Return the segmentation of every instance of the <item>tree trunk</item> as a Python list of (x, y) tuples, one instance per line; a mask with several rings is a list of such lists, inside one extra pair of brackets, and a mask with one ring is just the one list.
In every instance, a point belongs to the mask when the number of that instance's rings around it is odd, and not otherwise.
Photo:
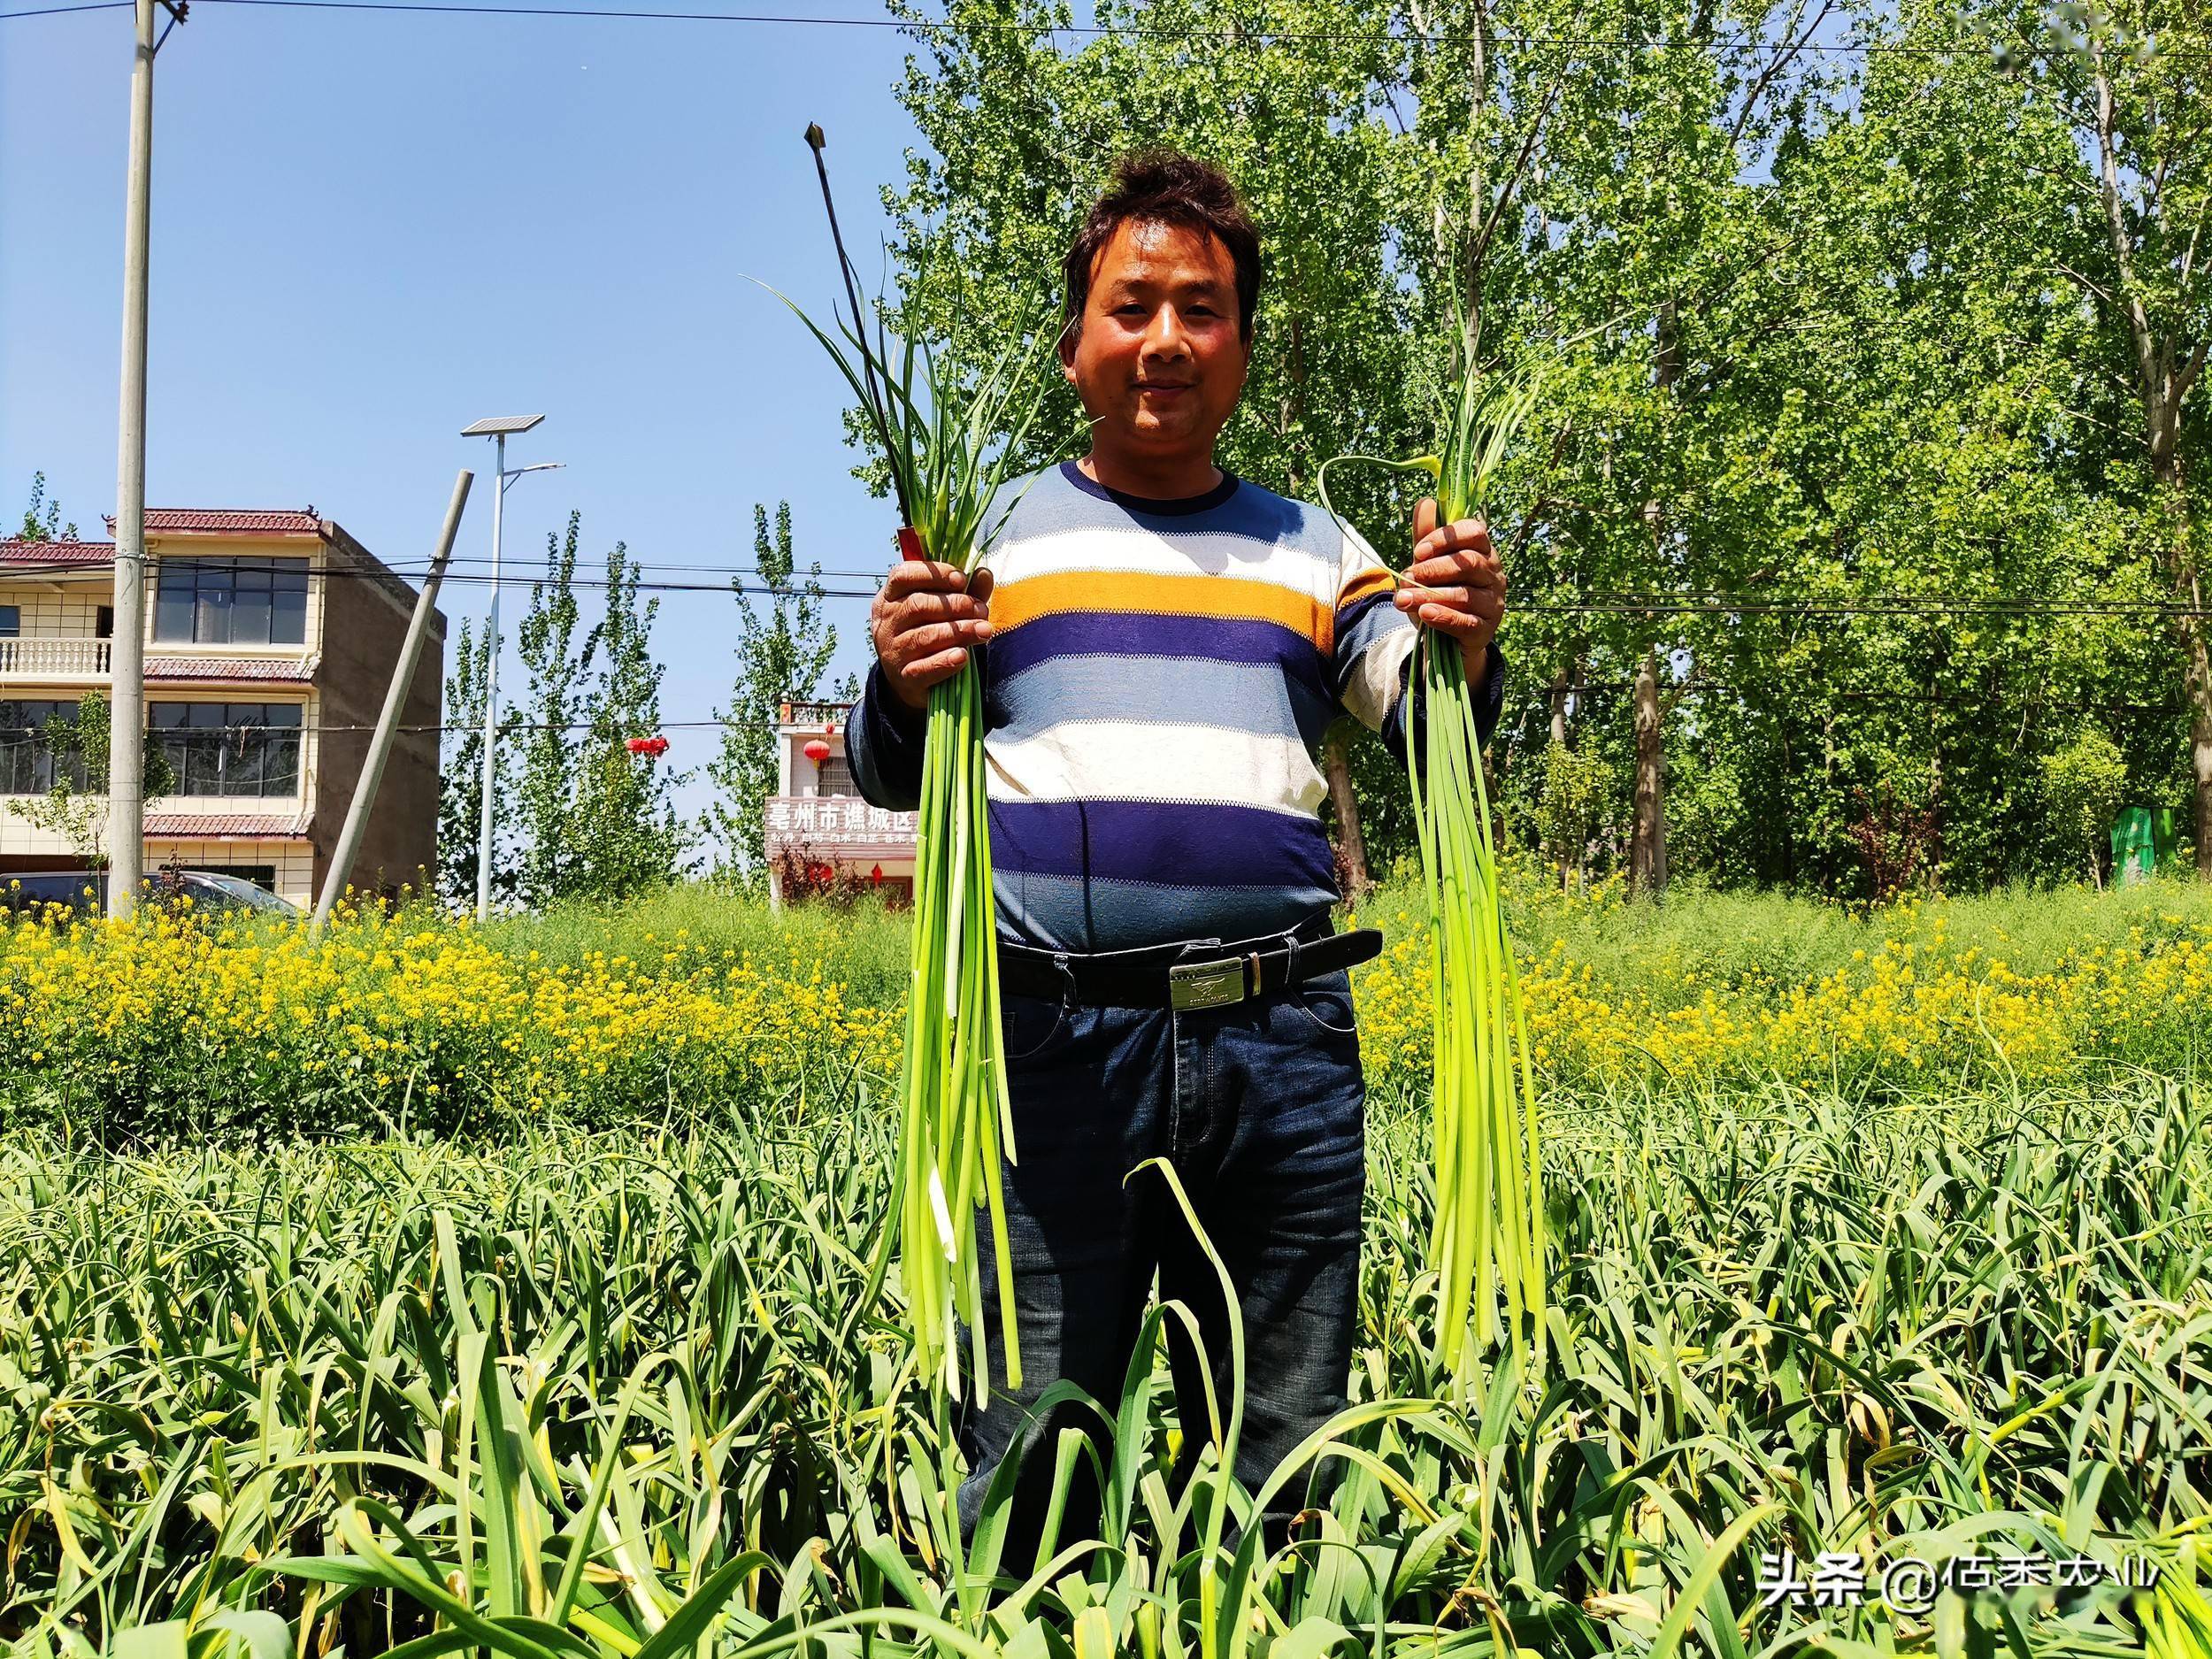
[(2192, 709), (2193, 818), (2195, 867), (2200, 879), (2212, 881), (2212, 651), (2208, 650), (2203, 618), (2191, 618), (2182, 621), (2189, 658), (2188, 679)]
[[(2186, 481), (2179, 446), (2179, 400), (2169, 374), (2153, 395), (2145, 396), (2154, 472), (2161, 489), (2170, 527), (2166, 541), (2165, 560), (2179, 607), (2193, 614), (2204, 611), (2204, 591), (2189, 535)], [(2192, 815), (2195, 867), (2200, 879), (2212, 880), (2212, 648), (2208, 645), (2206, 619), (2200, 613), (2177, 617), (2174, 623), (2185, 657), (2184, 682), (2191, 710)], [(2181, 382), (2185, 393), (2193, 375)], [(2193, 361), (2202, 362), (2201, 348)]]
[(2154, 447), (2154, 470), (2166, 495), (2171, 526), (2166, 557), (2179, 605), (2193, 614), (2175, 618), (2185, 657), (2184, 681), (2191, 709), (2192, 818), (2195, 867), (2200, 879), (2212, 880), (2212, 648), (2208, 643), (2203, 588), (2189, 539), (2185, 482), (2178, 447), (2178, 413), (2166, 409), (2165, 443)]
[[(1657, 644), (1649, 645), (1634, 684), (1635, 763), (1630, 878), (1632, 890), (1663, 901), (1668, 879), (1664, 818), (1665, 766)], [(1654, 385), (1663, 393), (1671, 390), (1680, 380), (1684, 363), (1678, 340), (1678, 311), (1676, 301), (1670, 296), (1656, 309), (1653, 364)], [(1652, 535), (1655, 566), (1664, 566), (1665, 507), (1656, 495), (1644, 503), (1644, 515)]]
[[(1569, 667), (1563, 664), (1555, 673), (1550, 689), (1550, 744), (1554, 750), (1564, 749), (1567, 741), (1567, 716), (1568, 687), (1572, 684)], [(1580, 873), (1581, 853), (1563, 838), (1553, 850), (1558, 864), (1558, 872), (1562, 892), (1569, 891), (1574, 880)]]
[(1340, 727), (1330, 731), (1325, 741), (1325, 777), (1336, 820), (1340, 848), (1347, 874), (1348, 899), (1363, 895), (1372, 885), (1348, 764), (1348, 745), (1344, 733)]
[[(2127, 323), (2151, 465), (2172, 526), (2166, 549), (2167, 571), (2183, 608), (2202, 611), (2202, 584), (2189, 542), (2180, 414), (2187, 396), (2206, 365), (2212, 342), (2200, 338), (2193, 349), (2176, 333), (2162, 333), (2154, 323), (2136, 275), (2134, 240), (2122, 199), (2116, 151), (2116, 105), (2101, 43), (2092, 50), (2099, 191), (2119, 279), (2116, 296)], [(2187, 665), (2185, 676), (2192, 707), (2193, 818), (2199, 878), (2212, 880), (2212, 651), (2208, 651), (2203, 617), (2176, 618)], [(2193, 237), (2178, 274), (2185, 295), (2197, 248)]]
[(1637, 675), (1634, 688), (1634, 730), (1635, 737), (1634, 818), (1631, 849), (1631, 888), (1656, 901), (1663, 898), (1667, 881), (1664, 814), (1664, 761), (1656, 648), (1648, 653)]
[[(2200, 613), (2176, 617), (2174, 626), (2185, 658), (2184, 683), (2191, 714), (2192, 819), (2196, 871), (2200, 879), (2212, 880), (2212, 646), (2208, 646), (2207, 620)], [(2178, 449), (2178, 411), (2167, 399), (2146, 399), (2153, 422), (2153, 464), (2171, 526), (2163, 554), (2178, 605), (2187, 612), (2201, 613), (2204, 590), (2189, 540), (2185, 483)]]

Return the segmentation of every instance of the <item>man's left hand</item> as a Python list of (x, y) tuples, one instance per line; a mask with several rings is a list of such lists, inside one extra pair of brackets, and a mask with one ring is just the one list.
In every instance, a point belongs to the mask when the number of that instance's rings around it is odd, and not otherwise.
[(1505, 576), (1483, 519), (1462, 519), (1440, 527), (1436, 500), (1424, 497), (1416, 509), (1414, 559), (1397, 587), (1394, 603), (1417, 622), (1456, 640), (1463, 650), (1470, 685), (1480, 685), (1486, 672), (1489, 647), (1503, 614), (1506, 591)]

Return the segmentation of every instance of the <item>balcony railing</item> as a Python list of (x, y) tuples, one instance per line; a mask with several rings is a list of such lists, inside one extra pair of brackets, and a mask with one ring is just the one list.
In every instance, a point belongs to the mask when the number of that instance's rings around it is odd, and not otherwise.
[(0, 637), (0, 675), (64, 679), (106, 679), (111, 673), (111, 641), (93, 637)]
[[(150, 680), (200, 680), (307, 681), (314, 674), (319, 656), (298, 648), (150, 642), (145, 655), (145, 675)], [(111, 677), (111, 641), (78, 636), (0, 636), (0, 680), (104, 682)]]

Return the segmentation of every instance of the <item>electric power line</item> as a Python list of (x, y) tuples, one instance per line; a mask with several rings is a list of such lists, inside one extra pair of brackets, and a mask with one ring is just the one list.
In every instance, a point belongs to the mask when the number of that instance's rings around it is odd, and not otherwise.
[[(2212, 606), (2191, 606), (2149, 600), (2055, 600), (2029, 595), (1998, 595), (1947, 600), (1910, 594), (1737, 598), (1715, 590), (1666, 593), (1598, 593), (1571, 598), (1509, 600), (1513, 614), (1585, 615), (1648, 618), (1693, 616), (1936, 618), (2138, 618), (2151, 620), (2212, 619)], [(752, 568), (641, 565), (637, 568), (721, 572), (732, 579), (721, 581), (684, 581), (571, 577), (568, 586), (588, 590), (620, 587), (640, 593), (737, 593), (750, 596), (818, 597), (827, 600), (872, 601), (877, 590), (741, 581), (735, 579), (760, 574)], [(534, 588), (557, 585), (553, 577), (515, 575), (510, 567), (495, 579), (488, 572), (449, 572), (442, 580), (445, 587), (502, 585)], [(0, 579), (30, 580), (88, 572), (84, 564), (0, 564)], [(314, 573), (327, 579), (380, 582), (423, 575), (403, 567), (375, 571), (329, 567)], [(850, 578), (868, 575), (860, 572), (824, 572)], [(285, 561), (272, 559), (268, 569), (284, 570)], [(263, 567), (242, 563), (234, 568), (257, 571)]]
[[(890, 30), (925, 34), (980, 32), (1049, 36), (1118, 37), (1240, 45), (1275, 42), (1409, 44), (1482, 43), (1489, 47), (1553, 48), (1585, 51), (1785, 52), (1794, 55), (1994, 58), (1996, 43), (1989, 41), (1941, 44), (1889, 42), (1801, 42), (1739, 35), (1708, 41), (1452, 31), (1305, 30), (1240, 27), (1231, 30), (1196, 31), (1133, 23), (1075, 25), (1045, 21), (972, 19), (958, 23), (916, 18), (856, 18), (804, 13), (695, 12), (609, 6), (572, 7), (502, 4), (468, 4), (457, 0), (202, 0), (206, 4), (253, 5), (289, 10), (661, 21)], [(0, 12), (0, 20), (131, 7), (134, 0), (87, 0), (82, 4)], [(2071, 48), (2007, 46), (2016, 58), (2038, 59), (2077, 55)]]
[[(2108, 713), (2178, 714), (2184, 706), (2178, 697), (2162, 703), (2124, 699), (2049, 697), (2033, 690), (2008, 687), (1994, 693), (1947, 693), (1901, 689), (1855, 688), (1827, 686), (1823, 695), (1832, 701), (1893, 703), (1909, 706), (1973, 705), (2009, 710), (2024, 707)], [(311, 726), (238, 723), (217, 726), (156, 728), (149, 741), (202, 742), (250, 734), (365, 734), (374, 731), (373, 725), (346, 723)], [(1626, 680), (1580, 682), (1562, 687), (1534, 682), (1521, 696), (1522, 703), (1539, 709), (1555, 693), (1578, 696), (1632, 692), (1636, 681)], [(1661, 683), (1660, 692), (1666, 699), (1709, 693), (1746, 697), (1760, 691), (1718, 680)], [(394, 731), (409, 735), (474, 734), (481, 731), (480, 718), (465, 721), (400, 725)], [(501, 731), (588, 733), (599, 729), (593, 721), (552, 722), (502, 719)], [(745, 730), (744, 721), (710, 718), (658, 721), (654, 732)], [(0, 747), (42, 741), (43, 726), (0, 726)], [(173, 700), (155, 696), (156, 703)]]
[[(2142, 713), (2179, 713), (2185, 705), (2179, 694), (2161, 703), (2139, 700), (2051, 698), (2034, 689), (2007, 686), (1993, 691), (1944, 692), (1894, 688), (1862, 689), (1824, 684), (1824, 698), (1832, 701), (1885, 703), (1934, 706), (1961, 704), (2015, 708), (2028, 704), (2045, 708)], [(1555, 695), (1580, 695), (1601, 694), (1609, 695), (1632, 692), (1637, 681), (1632, 678), (1574, 682), (1562, 687), (1534, 681), (1520, 694), (1522, 702), (1539, 708)], [(1760, 695), (1768, 688), (1741, 687), (1723, 680), (1694, 680), (1659, 685), (1660, 695), (1666, 698), (1715, 693), (1746, 697)]]

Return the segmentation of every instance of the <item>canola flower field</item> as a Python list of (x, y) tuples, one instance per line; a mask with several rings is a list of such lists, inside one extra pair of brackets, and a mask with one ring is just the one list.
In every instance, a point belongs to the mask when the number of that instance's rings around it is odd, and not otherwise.
[[(675, 1655), (1323, 1659), (1331, 1655), (1775, 1659), (1789, 1655), (2203, 1659), (2212, 1647), (2212, 1102), (2196, 1080), (2212, 948), (2212, 900), (2185, 886), (1909, 903), (1870, 915), (1768, 896), (1686, 895), (1658, 910), (1521, 879), (1513, 897), (1542, 1063), (1551, 1288), (1541, 1371), (1487, 1366), (1458, 1386), (1435, 1355), (1432, 1270), (1412, 893), (1393, 883), (1347, 919), (1383, 926), (1391, 948), (1356, 977), (1372, 1088), (1366, 1237), (1351, 1408), (1312, 1449), (1331, 1471), (1288, 1540), (1236, 1525), (1254, 1496), (1221, 1474), (1238, 1401), (1181, 1402), (1148, 1362), (1099, 1406), (1113, 1449), (1055, 1448), (1064, 1490), (1101, 1486), (1016, 1560), (992, 1517), (964, 1543), (949, 1502), (961, 1470), (945, 1408), (916, 1380), (897, 1272), (866, 1295), (888, 1196), (904, 918), (869, 910), (786, 914), (695, 891), (627, 911), (458, 926), (426, 915), (350, 916), (328, 933), (220, 922), (11, 928), (0, 946), (0, 1641), (24, 1655), (667, 1659)], [(1952, 1575), (1917, 1587), (1886, 1577), (1900, 1561)]]
[[(423, 912), (346, 917), (319, 941), (302, 927), (168, 918), (136, 929), (19, 920), (0, 933), (0, 1111), (133, 1134), (476, 1127), (543, 1115), (600, 1125), (698, 1113), (707, 1120), (853, 1079), (881, 1088), (896, 1076), (902, 1021), (904, 918), (874, 910), (779, 921), (743, 899), (695, 893), (623, 918), (472, 927)], [(1980, 1078), (2038, 1086), (2104, 1077), (2118, 1067), (2185, 1071), (2212, 1031), (2212, 899), (2189, 885), (2000, 901), (1909, 902), (1867, 916), (1791, 900), (1681, 899), (1656, 922), (1611, 887), (1570, 897), (1525, 878), (1517, 886), (1514, 921), (1539, 1073), (1556, 1087), (1620, 1083), (1916, 1088)], [(1397, 884), (1342, 919), (1386, 931), (1386, 954), (1353, 975), (1370, 1080), (1383, 1090), (1414, 1087), (1428, 1068), (1428, 970), (1411, 884)]]

